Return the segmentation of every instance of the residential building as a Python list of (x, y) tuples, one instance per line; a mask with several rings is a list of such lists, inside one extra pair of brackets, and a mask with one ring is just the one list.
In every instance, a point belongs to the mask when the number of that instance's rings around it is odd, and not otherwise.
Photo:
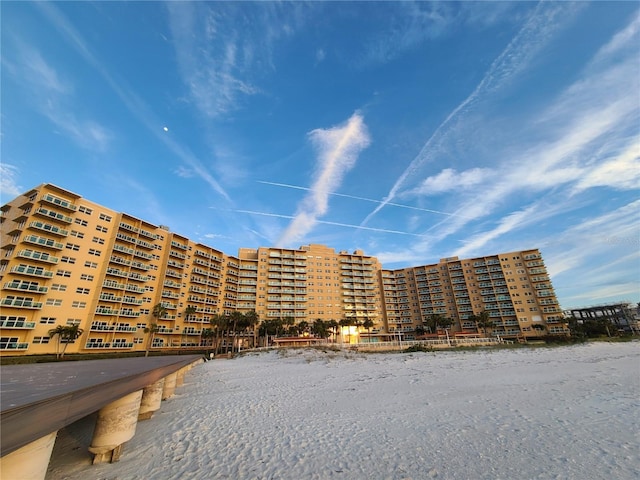
[(628, 302), (616, 302), (612, 303), (596, 305), (569, 309), (564, 312), (566, 317), (574, 317), (577, 321), (580, 324), (587, 320), (601, 320), (606, 319), (610, 321), (613, 327), (617, 332), (632, 333), (640, 333), (638, 325), (638, 314), (640, 309), (640, 305), (632, 305)]
[[(291, 318), (294, 322), (349, 319), (362, 323), (366, 318), (372, 320), (371, 338), (387, 338), (400, 332), (410, 338), (430, 314), (440, 314), (454, 319), (451, 332), (477, 332), (470, 315), (486, 310), (496, 322), (491, 334), (507, 337), (528, 337), (567, 332), (555, 294), (539, 252), (531, 250), (465, 260), (450, 257), (437, 264), (393, 270), (383, 269), (378, 260), (359, 251), (337, 251), (327, 246), (312, 244), (295, 249), (268, 247), (240, 248), (237, 255), (230, 255), (143, 220), (103, 207), (55, 185), (43, 183), (1, 207), (0, 303), (0, 355), (47, 354), (56, 352), (58, 338), (50, 338), (49, 331), (59, 326), (78, 324), (84, 333), (66, 348), (67, 353), (135, 351), (197, 347), (201, 344), (203, 331), (217, 315), (255, 311), (260, 319)], [(147, 330), (154, 323), (158, 330), (150, 335)]]
[(522, 338), (537, 337), (547, 334), (568, 334), (568, 329), (541, 255), (537, 249), (533, 249), (468, 259), (453, 257), (441, 259), (440, 263), (394, 270), (384, 270), (381, 275), (383, 287), (388, 332), (398, 332), (411, 340), (417, 327), (424, 324), (430, 315), (438, 315), (452, 319), (451, 333), (478, 333), (478, 327), (473, 317), (486, 311), (493, 325), (486, 333), (504, 338)]

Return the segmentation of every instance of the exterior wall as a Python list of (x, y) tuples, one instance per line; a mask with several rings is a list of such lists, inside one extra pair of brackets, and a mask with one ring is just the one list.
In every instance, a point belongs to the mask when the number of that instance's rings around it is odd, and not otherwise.
[[(56, 327), (77, 323), (84, 332), (75, 342), (68, 344), (65, 353), (119, 351), (144, 351), (151, 336), (144, 331), (154, 323), (160, 328), (153, 336), (152, 348), (192, 348), (201, 344), (201, 333), (217, 315), (255, 311), (260, 319), (291, 318), (296, 322), (317, 320), (373, 320), (372, 335), (411, 335), (433, 313), (454, 319), (451, 332), (477, 332), (469, 317), (486, 309), (496, 324), (492, 334), (509, 337), (542, 335), (533, 325), (542, 324), (548, 334), (567, 331), (555, 295), (538, 249), (469, 259), (447, 258), (436, 264), (384, 271), (378, 260), (359, 251), (338, 251), (323, 245), (312, 244), (293, 249), (262, 247), (257, 249), (241, 248), (235, 257), (145, 221), (106, 208), (56, 186), (44, 183), (2, 206), (0, 274), (1, 298), (0, 355), (55, 353), (58, 338), (49, 338), (48, 331)], [(166, 311), (159, 319), (154, 316), (154, 307), (160, 303)]]
[(388, 332), (399, 332), (409, 335), (431, 315), (437, 314), (454, 320), (451, 332), (477, 333), (478, 329), (472, 317), (486, 310), (494, 324), (490, 334), (507, 338), (524, 337), (535, 337), (547, 334), (566, 334), (568, 330), (541, 255), (537, 249), (460, 260), (456, 257), (441, 259), (440, 263), (383, 272), (382, 276)]
[(575, 317), (580, 324), (585, 320), (596, 320), (605, 318), (609, 320), (617, 330), (624, 332), (634, 332), (638, 331), (638, 322), (629, 303), (612, 303), (610, 304), (597, 305), (586, 307), (576, 308), (566, 311), (565, 314), (568, 317)]

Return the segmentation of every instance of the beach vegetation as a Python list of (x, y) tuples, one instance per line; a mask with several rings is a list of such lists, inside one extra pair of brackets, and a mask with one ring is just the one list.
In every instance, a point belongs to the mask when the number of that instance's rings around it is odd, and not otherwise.
[[(84, 331), (76, 324), (63, 326), (59, 325), (53, 329), (49, 330), (49, 336), (52, 337), (57, 336), (56, 353), (56, 358), (60, 358), (64, 357), (64, 354), (69, 343), (73, 343), (76, 339), (80, 337)], [(61, 352), (60, 349), (60, 344), (64, 344)]]

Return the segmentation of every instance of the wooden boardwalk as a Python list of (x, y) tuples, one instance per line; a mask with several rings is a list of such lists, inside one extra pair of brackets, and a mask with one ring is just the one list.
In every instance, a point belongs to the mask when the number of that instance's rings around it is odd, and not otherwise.
[(171, 356), (140, 357), (116, 359), (76, 361), (0, 366), (0, 437), (1, 449), (0, 456), (4, 456), (31, 442), (78, 420), (127, 394), (137, 391), (165, 377), (198, 360), (201, 355), (177, 355)]

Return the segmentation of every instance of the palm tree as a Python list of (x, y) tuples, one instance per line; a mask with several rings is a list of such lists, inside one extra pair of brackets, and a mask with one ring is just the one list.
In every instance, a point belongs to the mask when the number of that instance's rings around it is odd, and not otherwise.
[(295, 325), (295, 320), (294, 318), (289, 316), (290, 317), (285, 317), (282, 321), (283, 326), (285, 326), (287, 331), (288, 336), (292, 334), (295, 329), (293, 328)]
[(371, 329), (374, 325), (374, 323), (372, 319), (368, 317), (367, 317), (362, 324), (363, 327), (367, 330), (368, 334), (368, 342), (371, 343)]
[(315, 336), (326, 340), (331, 334), (331, 330), (329, 326), (330, 322), (326, 322), (318, 318), (313, 323), (311, 326), (311, 333)]
[(153, 308), (151, 313), (152, 317), (157, 320), (144, 329), (144, 333), (149, 334), (146, 344), (145, 357), (147, 357), (156, 333), (160, 330), (160, 328), (157, 323), (158, 320), (165, 316), (168, 310), (162, 303), (157, 303)]
[(184, 313), (185, 315), (185, 320), (187, 321), (191, 320), (191, 316), (195, 314), (197, 312), (197, 308), (193, 306), (187, 306), (185, 309)]
[(260, 324), (259, 316), (255, 310), (251, 310), (244, 314), (246, 321), (247, 319), (248, 328), (251, 328), (253, 332), (253, 348), (256, 348), (257, 344), (258, 325)]
[(430, 314), (423, 322), (424, 326), (429, 330), (429, 333), (437, 333), (438, 326), (444, 324), (446, 319), (440, 314)]
[(542, 324), (538, 323), (536, 323), (532, 325), (532, 328), (540, 335), (546, 331), (546, 326)]
[[(231, 343), (231, 349), (233, 353), (233, 347), (235, 343), (235, 337), (237, 332), (238, 327), (238, 323), (243, 320), (244, 316), (241, 312), (235, 311), (230, 314), (230, 322), (232, 326), (230, 333), (233, 333), (234, 339)], [(229, 343), (227, 343), (227, 354), (229, 350)]]
[(144, 328), (144, 333), (149, 335), (147, 338), (145, 354), (145, 357), (147, 357), (154, 338), (156, 333), (160, 330), (160, 328), (156, 323), (152, 323), (147, 327)]
[(218, 354), (221, 342), (222, 332), (228, 328), (228, 317), (225, 315), (215, 314), (210, 321), (212, 327), (216, 333), (215, 344), (215, 354)]
[(298, 326), (298, 330), (299, 334), (303, 334), (303, 336), (305, 332), (308, 332), (310, 327), (308, 322), (303, 320), (304, 321), (299, 322)]
[(61, 340), (63, 336), (66, 331), (66, 327), (61, 325), (58, 325), (57, 327), (48, 331), (49, 336), (52, 338), (57, 335), (58, 336), (57, 340), (56, 353), (56, 358), (60, 358), (60, 352), (59, 354)]
[(494, 321), (490, 318), (489, 314), (486, 310), (482, 310), (478, 315), (473, 315), (471, 318), (475, 321), (477, 329), (481, 329), (485, 337), (488, 329), (494, 327)]
[[(64, 354), (69, 343), (73, 343), (76, 339), (82, 335), (83, 329), (79, 328), (79, 324), (72, 324), (74, 325), (64, 326), (60, 325), (53, 329), (49, 330), (49, 336), (52, 337), (58, 335), (56, 353), (56, 358), (62, 358)], [(60, 343), (64, 343), (64, 345), (61, 354), (60, 351)]]
[(202, 330), (201, 339), (201, 346), (211, 346), (211, 340), (215, 337), (215, 333), (213, 329), (209, 328), (205, 328)]
[(333, 332), (334, 338), (334, 343), (337, 343), (337, 334), (339, 325), (337, 321), (332, 319), (327, 322), (327, 328)]
[(354, 325), (355, 322), (354, 319), (350, 318), (347, 317), (340, 320), (339, 325), (342, 327), (347, 327), (347, 344), (351, 343), (350, 342), (350, 326)]

